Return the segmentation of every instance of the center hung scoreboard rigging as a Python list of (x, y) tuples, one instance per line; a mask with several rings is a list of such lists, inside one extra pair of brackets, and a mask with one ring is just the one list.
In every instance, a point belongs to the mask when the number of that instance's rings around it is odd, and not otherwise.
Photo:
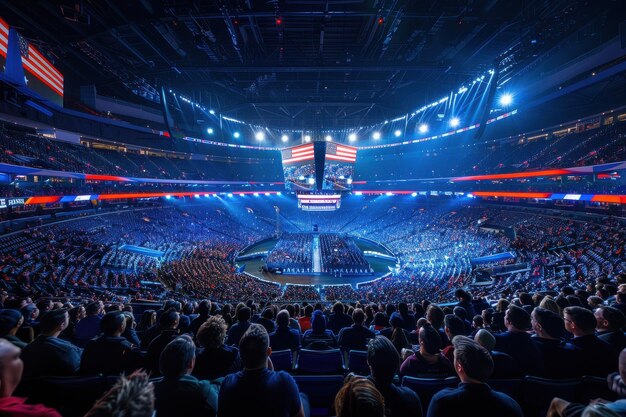
[(301, 209), (311, 211), (329, 211), (340, 208), (341, 192), (351, 191), (357, 154), (357, 148), (331, 142), (320, 141), (283, 149), (281, 153), (285, 185), (286, 190), (298, 192), (298, 205)]

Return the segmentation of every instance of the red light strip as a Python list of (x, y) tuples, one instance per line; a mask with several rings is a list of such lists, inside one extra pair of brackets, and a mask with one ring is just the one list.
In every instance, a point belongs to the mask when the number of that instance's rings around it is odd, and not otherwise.
[(485, 192), (477, 191), (470, 193), (475, 196), (488, 197), (499, 197), (522, 198), (528, 198), (549, 199), (552, 193), (543, 193), (521, 192)]
[(507, 179), (530, 178), (548, 176), (557, 176), (571, 174), (571, 172), (567, 170), (561, 169), (557, 169), (553, 170), (547, 170), (524, 172), (522, 172), (499, 174), (482, 175), (472, 176), (458, 177), (450, 179), (453, 181), (475, 181), (488, 180)]

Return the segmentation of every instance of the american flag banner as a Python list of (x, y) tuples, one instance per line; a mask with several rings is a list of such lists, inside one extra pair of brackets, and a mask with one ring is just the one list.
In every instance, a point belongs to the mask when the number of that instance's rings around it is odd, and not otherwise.
[(338, 144), (331, 142), (326, 142), (326, 160), (334, 160), (348, 162), (355, 162), (356, 160), (357, 148), (352, 147)]
[(20, 50), (22, 57), (22, 65), (27, 72), (35, 77), (47, 87), (51, 89), (56, 94), (62, 98), (64, 94), (64, 80), (63, 76), (39, 51), (24, 38), (20, 34), (19, 38)]
[(8, 46), (9, 29), (9, 25), (2, 19), (0, 17), (0, 55), (5, 58), (6, 58)]
[(282, 160), (283, 164), (286, 164), (311, 160), (315, 159), (314, 158), (314, 146), (312, 143), (304, 145), (285, 149), (282, 150)]

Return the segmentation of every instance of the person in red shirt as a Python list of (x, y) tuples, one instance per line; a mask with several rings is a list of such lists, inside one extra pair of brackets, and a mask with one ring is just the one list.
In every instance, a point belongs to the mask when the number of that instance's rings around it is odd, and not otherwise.
[(13, 417), (61, 417), (60, 413), (53, 409), (40, 404), (26, 404), (27, 398), (14, 397), (12, 395), (22, 378), (23, 363), (20, 357), (21, 350), (11, 343), (4, 339), (0, 339), (0, 415), (9, 415)]

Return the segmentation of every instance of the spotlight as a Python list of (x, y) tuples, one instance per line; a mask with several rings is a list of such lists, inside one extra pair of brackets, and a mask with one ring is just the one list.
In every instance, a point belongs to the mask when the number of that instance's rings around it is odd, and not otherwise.
[(270, 194), (271, 193), (267, 192), (266, 191), (265, 196), (270, 196)]
[(364, 194), (362, 192), (358, 191), (354, 193), (356, 194), (354, 195), (358, 196), (362, 196)]
[(281, 137), (282, 142), (288, 142), (289, 138), (286, 134), (283, 134)]
[(226, 194), (229, 196), (227, 197), (233, 197), (233, 194), (231, 193)]
[(331, 135), (327, 135), (325, 138), (325, 140), (329, 142), (333, 140), (332, 136)]
[(387, 191), (386, 196), (393, 196), (393, 193), (392, 192), (388, 192)]
[(304, 137), (304, 141), (306, 142), (310, 142), (311, 140), (311, 136), (309, 135), (305, 135)]
[(253, 195), (255, 196), (253, 197), (258, 197), (259, 195), (259, 194), (255, 192)]
[(240, 133), (238, 132), (234, 132), (233, 137), (237, 139), (240, 137)]
[(400, 137), (402, 134), (401, 130), (395, 130), (394, 135), (396, 137)]
[(195, 199), (196, 198), (200, 198), (200, 195), (198, 194), (194, 194)]
[(281, 25), (282, 23), (282, 18), (280, 17), (276, 17), (275, 21), (276, 23), (276, 25)]
[(374, 140), (379, 140), (381, 137), (381, 133), (379, 132), (374, 132), (372, 136)]
[(210, 111), (209, 109), (209, 113), (212, 115), (215, 115), (215, 111), (212, 109)]
[(208, 128), (207, 131), (208, 134), (211, 135), (215, 132), (214, 131), (212, 128)]
[(511, 94), (505, 93), (500, 97), (499, 102), (502, 106), (509, 106), (511, 103), (512, 105), (513, 98)]
[(204, 198), (205, 197), (207, 198), (211, 196), (208, 194), (204, 194)]
[(355, 142), (357, 139), (357, 135), (354, 133), (350, 133), (352, 134), (349, 134), (348, 138), (350, 142)]
[(429, 128), (427, 124), (421, 124), (419, 127), (419, 132), (422, 133), (427, 133)]
[(282, 196), (282, 193), (281, 192), (277, 192), (277, 196)]
[(171, 195), (167, 195), (164, 197), (168, 200), (170, 200), (172, 198)]
[(263, 141), (265, 138), (265, 133), (261, 131), (260, 131), (255, 134), (255, 138), (259, 141)]
[(417, 195), (416, 191), (415, 193), (414, 191), (411, 195), (412, 197), (416, 197)]
[(455, 128), (458, 127), (460, 123), (460, 119), (457, 117), (453, 117), (450, 121), (449, 123), (451, 127)]

